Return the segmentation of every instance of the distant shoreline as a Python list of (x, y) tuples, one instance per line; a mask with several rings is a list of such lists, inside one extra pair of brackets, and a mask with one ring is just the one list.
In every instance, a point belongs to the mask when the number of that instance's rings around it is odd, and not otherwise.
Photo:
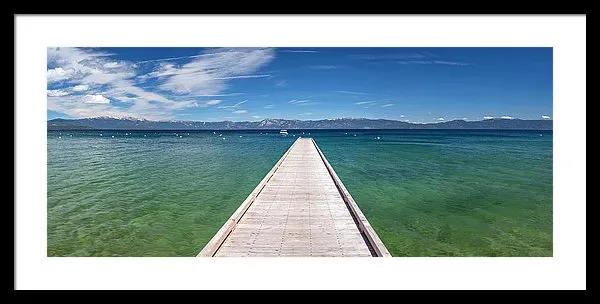
[[(155, 132), (178, 132), (176, 131), (184, 132), (236, 132), (240, 131), (261, 132), (274, 132), (278, 134), (281, 129), (104, 129), (82, 128), (48, 128), (47, 131), (108, 131), (106, 132), (115, 131), (140, 132), (146, 132), (150, 131)], [(333, 131), (408, 131), (491, 131), (529, 131), (533, 132), (542, 131), (554, 131), (551, 129), (428, 129), (422, 128), (424, 129), (413, 128), (415, 129), (286, 129), (288, 132), (293, 131), (317, 131), (315, 132), (326, 131), (330, 132)]]
[(99, 118), (67, 119), (55, 119), (47, 121), (47, 130), (172, 130), (188, 131), (197, 130), (213, 131), (220, 130), (279, 130), (283, 129), (292, 130), (553, 130), (553, 120), (490, 119), (475, 121), (456, 120), (434, 123), (415, 123), (393, 120), (380, 119), (348, 118), (313, 120), (265, 119), (261, 121), (244, 121), (238, 122), (228, 121), (212, 122), (190, 121), (154, 121), (132, 118), (97, 117)]

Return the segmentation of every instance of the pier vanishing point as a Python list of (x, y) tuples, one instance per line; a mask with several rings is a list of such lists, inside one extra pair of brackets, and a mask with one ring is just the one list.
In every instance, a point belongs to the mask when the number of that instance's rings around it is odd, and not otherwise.
[(317, 145), (313, 138), (298, 138), (197, 256), (202, 257), (272, 257), (281, 256), (314, 257), (390, 257), (390, 254)]

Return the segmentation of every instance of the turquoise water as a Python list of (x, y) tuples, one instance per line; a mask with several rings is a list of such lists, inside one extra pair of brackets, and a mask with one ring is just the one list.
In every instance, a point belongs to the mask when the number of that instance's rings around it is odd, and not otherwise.
[[(552, 131), (370, 130), (311, 130), (312, 135), (393, 256), (552, 256)], [(198, 253), (295, 140), (292, 135), (285, 137), (270, 131), (203, 131), (48, 131), (48, 256), (193, 256)], [(302, 131), (291, 130), (290, 134), (302, 135)]]

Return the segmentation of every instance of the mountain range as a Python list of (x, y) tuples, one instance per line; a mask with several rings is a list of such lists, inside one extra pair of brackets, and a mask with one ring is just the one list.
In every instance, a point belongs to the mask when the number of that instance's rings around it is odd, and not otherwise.
[(261, 129), (508, 129), (531, 130), (552, 130), (552, 120), (537, 120), (503, 119), (499, 118), (476, 121), (455, 120), (435, 123), (410, 123), (401, 121), (384, 119), (342, 118), (315, 120), (266, 119), (259, 121), (247, 121), (237, 122), (229, 121), (211, 122), (189, 121), (154, 121), (136, 118), (121, 118), (104, 116), (100, 117), (76, 119), (64, 119), (60, 118), (49, 120), (47, 124), (48, 130), (98, 129), (107, 130), (228, 130)]

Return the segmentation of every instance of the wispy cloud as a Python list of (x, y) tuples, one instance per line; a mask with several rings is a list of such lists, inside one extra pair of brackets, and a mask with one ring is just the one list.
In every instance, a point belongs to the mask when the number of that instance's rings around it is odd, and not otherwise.
[(182, 56), (176, 57), (162, 58), (146, 60), (138, 61), (135, 63), (143, 63), (156, 62), (169, 61), (183, 59), (197, 58), (199, 57), (206, 56), (201, 54), (201, 55)]
[(318, 53), (317, 51), (313, 50), (280, 50), (281, 52), (292, 53)]
[(293, 104), (298, 105), (308, 103), (312, 102), (310, 101), (312, 100), (291, 100), (287, 102)]
[(253, 115), (250, 117), (257, 119), (259, 119), (263, 117), (259, 115), (258, 115)]
[(551, 119), (551, 117), (547, 115), (542, 115), (542, 117), (541, 115), (542, 119)]
[(171, 65), (163, 65), (157, 70), (149, 74), (150, 77), (157, 77), (164, 81), (158, 88), (169, 91), (177, 94), (221, 94), (227, 87), (227, 80), (255, 78), (265, 78), (271, 76), (268, 74), (250, 74), (274, 59), (275, 53), (273, 49), (269, 48), (229, 49), (226, 48), (207, 51), (206, 56), (199, 57), (194, 59), (190, 62), (179, 67)]
[(513, 117), (511, 116), (502, 116), (499, 118), (504, 119), (513, 119)]
[(237, 92), (239, 93), (233, 93), (215, 94), (191, 94), (185, 96), (187, 97), (228, 97), (244, 95), (246, 93), (241, 93)]
[(265, 109), (269, 109), (274, 108), (274, 105), (270, 104), (264, 106)]
[(491, 116), (485, 116), (482, 118), (487, 119), (492, 119), (495, 117)]
[[(149, 119), (162, 119), (176, 116), (180, 110), (191, 107), (206, 107), (218, 105), (221, 100), (193, 100), (200, 97), (233, 96), (243, 93), (225, 93), (229, 82), (237, 80), (267, 78), (270, 74), (256, 73), (260, 68), (274, 58), (274, 50), (269, 48), (227, 48), (209, 49), (198, 55), (135, 61), (113, 60), (111, 54), (91, 48), (47, 48), (48, 60), (47, 79), (48, 87), (48, 109), (63, 113), (73, 117), (85, 117), (102, 115), (143, 117)], [(189, 62), (177, 65), (168, 61), (185, 58)], [(111, 101), (129, 102), (131, 106), (123, 107)], [(140, 63), (144, 63), (144, 71), (151, 70), (141, 75)], [(78, 95), (77, 92), (85, 92), (85, 95)]]
[(412, 53), (409, 52), (405, 53), (379, 54), (358, 54), (348, 55), (353, 59), (375, 61), (395, 61), (399, 64), (403, 64), (430, 65), (440, 65), (461, 66), (465, 66), (469, 65), (468, 63), (460, 62), (452, 60), (441, 60), (439, 55), (428, 52), (414, 52)]
[(226, 109), (233, 108), (237, 108), (241, 105), (247, 102), (248, 102), (248, 100), (244, 100), (242, 101), (232, 105), (227, 105), (219, 106), (219, 108)]
[(369, 93), (359, 92), (352, 91), (338, 90), (339, 91), (335, 91), (333, 92), (345, 94), (358, 95), (370, 95)]
[(285, 80), (279, 80), (281, 81), (277, 81), (275, 84), (275, 86), (280, 87), (288, 86), (287, 85), (287, 84)]
[(240, 114), (247, 113), (247, 110), (243, 109), (239, 110), (236, 110), (232, 112), (235, 114)]
[(408, 65), (408, 64), (429, 65), (440, 65), (461, 66), (466, 66), (470, 65), (468, 63), (460, 62), (449, 61), (433, 60), (410, 60), (406, 61), (399, 61), (396, 63), (400, 64), (404, 64)]
[(322, 70), (329, 70), (338, 69), (342, 67), (338, 65), (337, 65), (313, 65), (308, 67), (311, 69)]
[(69, 95), (69, 92), (58, 89), (54, 90), (47, 90), (47, 96), (54, 97), (66, 96)]
[(376, 103), (376, 101), (363, 101), (359, 102), (355, 102), (356, 105), (372, 105)]
[(353, 54), (348, 56), (352, 59), (365, 60), (372, 60), (370, 61), (379, 60), (399, 60), (416, 59), (425, 58), (428, 56), (424, 53), (396, 53), (394, 54)]
[(256, 75), (242, 75), (234, 76), (220, 77), (216, 77), (212, 79), (219, 80), (224, 80), (241, 79), (260, 78), (264, 78), (272, 76), (269, 74), (258, 74)]
[(93, 95), (85, 95), (83, 98), (84, 103), (95, 104), (106, 104), (110, 103), (110, 100), (102, 95), (100, 94), (97, 94)]
[(81, 91), (87, 91), (89, 89), (89, 85), (76, 85), (71, 88), (72, 91), (80, 92)]
[[(380, 106), (382, 107), (390, 107), (394, 105), (393, 103), (390, 103), (386, 104)], [(402, 115), (401, 117), (403, 117)]]

